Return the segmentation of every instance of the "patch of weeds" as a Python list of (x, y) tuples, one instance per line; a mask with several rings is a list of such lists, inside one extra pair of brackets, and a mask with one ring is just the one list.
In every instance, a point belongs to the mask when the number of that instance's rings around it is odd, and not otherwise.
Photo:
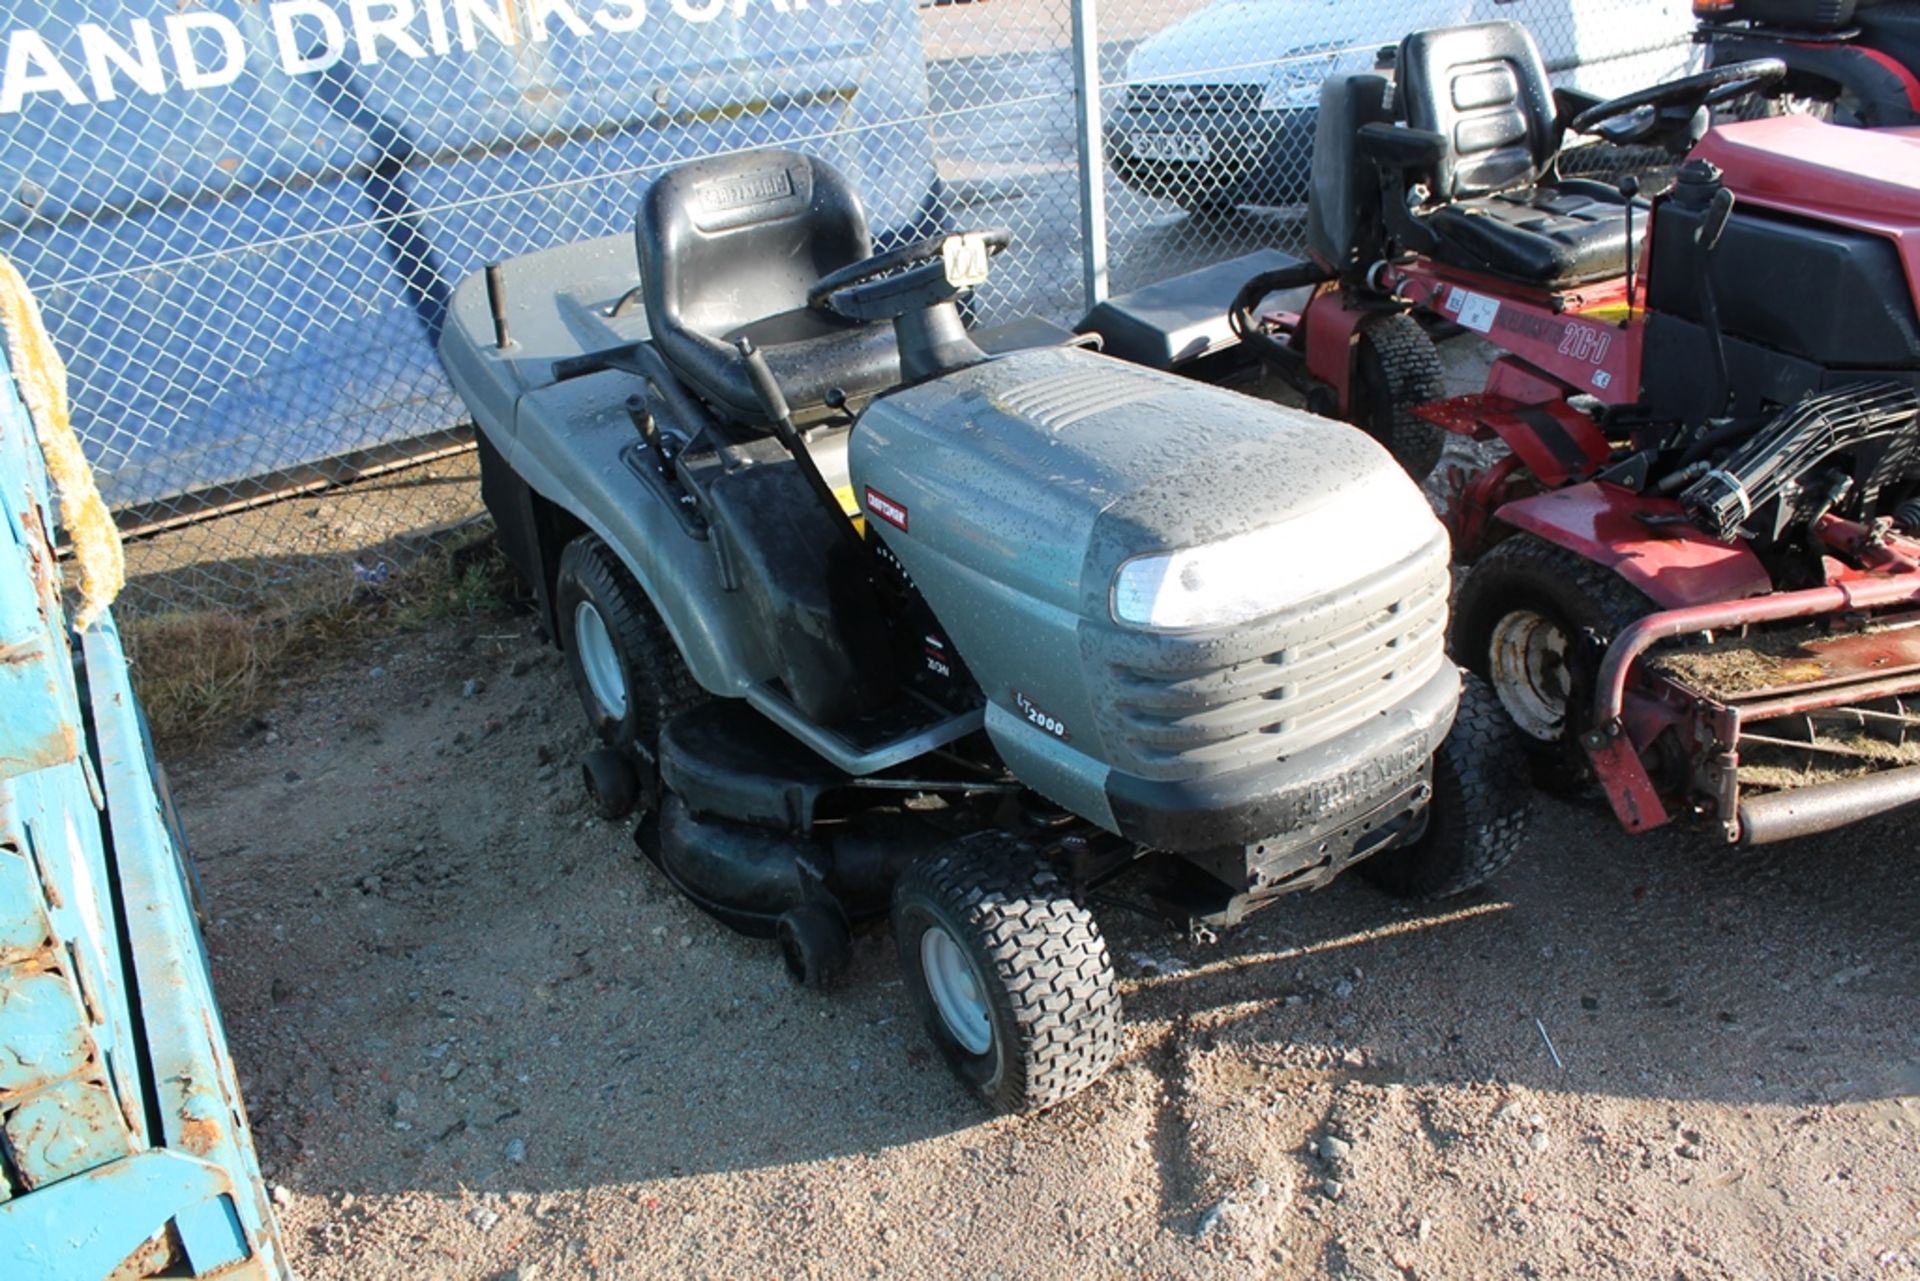
[(123, 624), (131, 674), (156, 739), (163, 744), (198, 743), (217, 730), (253, 714), (263, 704), (285, 668), (285, 660), (299, 637), (288, 619), (210, 610), (137, 616)]
[(203, 610), (132, 615), (122, 621), (132, 676), (158, 743), (174, 749), (196, 746), (260, 712), (285, 680), (306, 666), (358, 651), (393, 634), (443, 622), (503, 616), (514, 611), (525, 595), (489, 529), (456, 544), (438, 540), (409, 549), (389, 545), (382, 556), (364, 554), (350, 565), (307, 576), (278, 592), (271, 602), (249, 610)]
[(527, 595), (490, 531), (485, 536), (454, 545), (436, 545), (390, 579), (389, 586), (380, 592), (391, 608), (391, 621), (398, 627), (415, 627), (438, 622), (497, 617), (519, 608)]

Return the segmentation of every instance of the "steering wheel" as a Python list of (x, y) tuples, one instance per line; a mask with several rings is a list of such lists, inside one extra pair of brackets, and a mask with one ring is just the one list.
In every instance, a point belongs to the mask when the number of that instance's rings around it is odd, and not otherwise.
[[(984, 281), (987, 261), (1012, 244), (1012, 231), (1003, 227), (928, 237), (857, 261), (821, 277), (807, 292), (807, 306), (858, 321), (889, 320), (952, 299), (964, 289)], [(958, 262), (977, 248), (985, 255), (974, 263)], [(959, 263), (961, 279), (952, 279), (948, 262)], [(948, 245), (959, 241), (950, 255)]]
[[(1774, 57), (1730, 63), (1599, 103), (1574, 116), (1568, 126), (1572, 132), (1593, 133), (1601, 124), (1640, 111), (1652, 110), (1655, 118), (1664, 110), (1679, 109), (1689, 116), (1703, 107), (1711, 107), (1781, 81), (1787, 75), (1786, 63)], [(1651, 118), (1634, 136), (1647, 132), (1655, 121)]]

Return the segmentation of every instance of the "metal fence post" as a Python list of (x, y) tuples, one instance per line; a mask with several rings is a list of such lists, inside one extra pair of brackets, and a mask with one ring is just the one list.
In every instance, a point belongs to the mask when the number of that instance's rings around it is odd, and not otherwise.
[(1071, 0), (1071, 9), (1076, 97), (1076, 124), (1081, 216), (1083, 279), (1086, 308), (1092, 308), (1108, 296), (1107, 228), (1097, 9), (1098, 0)]

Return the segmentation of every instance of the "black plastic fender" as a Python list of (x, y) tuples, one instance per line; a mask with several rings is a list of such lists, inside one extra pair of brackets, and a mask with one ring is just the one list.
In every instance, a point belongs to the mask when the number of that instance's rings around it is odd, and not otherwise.
[(1920, 78), (1892, 57), (1857, 43), (1815, 43), (1717, 33), (1711, 39), (1710, 65), (1715, 66), (1758, 58), (1778, 58), (1787, 63), (1789, 75), (1782, 85), (1783, 92), (1807, 96), (1821, 96), (1836, 87), (1851, 94), (1858, 103), (1861, 123), (1868, 128), (1881, 128), (1920, 125)]

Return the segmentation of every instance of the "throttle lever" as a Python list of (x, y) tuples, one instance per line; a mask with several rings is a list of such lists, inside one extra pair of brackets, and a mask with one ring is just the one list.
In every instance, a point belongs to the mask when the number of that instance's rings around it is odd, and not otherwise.
[(1736, 204), (1736, 197), (1731, 190), (1721, 186), (1715, 193), (1711, 200), (1701, 225), (1696, 234), (1696, 243), (1704, 254), (1710, 255), (1716, 250)]
[(1723, 185), (1714, 192), (1695, 234), (1696, 287), (1701, 318), (1708, 337), (1716, 381), (1713, 414), (1723, 414), (1732, 398), (1731, 379), (1722, 323), (1712, 282), (1712, 260), (1734, 210), (1737, 198)]

